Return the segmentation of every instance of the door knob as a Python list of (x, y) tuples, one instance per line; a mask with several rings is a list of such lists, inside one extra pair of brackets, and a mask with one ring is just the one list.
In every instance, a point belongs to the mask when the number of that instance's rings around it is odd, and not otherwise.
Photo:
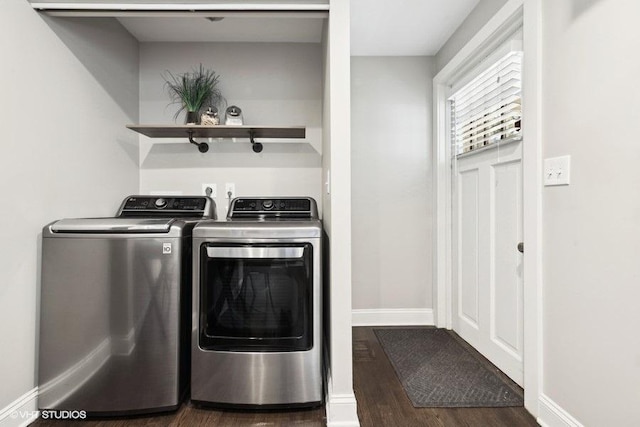
[(524, 253), (524, 244), (523, 242), (519, 242), (517, 246), (517, 249), (520, 253)]

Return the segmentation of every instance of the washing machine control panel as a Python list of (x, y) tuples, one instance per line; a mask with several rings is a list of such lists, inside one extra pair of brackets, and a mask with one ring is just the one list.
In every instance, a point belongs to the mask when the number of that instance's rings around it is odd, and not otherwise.
[(126, 198), (116, 216), (118, 217), (143, 216), (167, 216), (172, 217), (185, 215), (206, 218), (210, 217), (213, 202), (210, 198), (203, 196), (130, 196)]

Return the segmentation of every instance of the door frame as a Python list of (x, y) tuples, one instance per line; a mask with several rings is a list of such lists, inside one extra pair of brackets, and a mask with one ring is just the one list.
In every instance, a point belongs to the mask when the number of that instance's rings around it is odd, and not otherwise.
[(479, 57), (497, 35), (516, 22), (521, 23), (523, 28), (523, 132), (525, 139), (523, 146), (523, 232), (526, 249), (524, 256), (524, 370), (525, 408), (537, 418), (542, 382), (542, 185), (541, 106), (542, 102), (541, 67), (541, 0), (509, 0), (452, 59), (433, 79), (433, 102), (434, 144), (433, 159), (434, 199), (433, 284), (434, 318), (436, 326), (452, 329), (452, 228), (453, 223), (452, 212), (451, 151), (448, 131), (450, 120), (447, 107), (447, 93), (450, 83), (473, 66), (472, 60)]

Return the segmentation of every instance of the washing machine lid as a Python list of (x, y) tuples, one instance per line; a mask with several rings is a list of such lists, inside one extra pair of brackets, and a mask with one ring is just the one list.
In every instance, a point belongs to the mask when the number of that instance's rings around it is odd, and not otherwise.
[(177, 220), (172, 219), (150, 218), (85, 218), (83, 219), (63, 219), (56, 222), (50, 226), (50, 230), (54, 233), (169, 233), (172, 224)]

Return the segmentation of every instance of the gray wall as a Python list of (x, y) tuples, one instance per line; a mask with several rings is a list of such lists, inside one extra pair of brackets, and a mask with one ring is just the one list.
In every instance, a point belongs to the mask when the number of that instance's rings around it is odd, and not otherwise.
[(481, 0), (454, 33), (441, 48), (435, 56), (435, 65), (436, 71), (434, 75), (438, 73), (456, 54), (495, 14), (508, 0)]
[(640, 150), (638, 146), (640, 107), (635, 100), (640, 99), (640, 87), (637, 82), (640, 71), (640, 28), (636, 20), (640, 14), (640, 3), (633, 0), (572, 0), (543, 2), (543, 156), (571, 155), (571, 186), (543, 188), (544, 354), (543, 392), (586, 426), (636, 426), (640, 417), (640, 341), (638, 337), (640, 289), (640, 224)]
[(0, 161), (0, 192), (4, 200), (0, 218), (4, 226), (0, 251), (0, 408), (4, 408), (34, 388), (36, 381), (38, 298), (40, 263), (41, 229), (47, 223), (59, 218), (113, 215), (125, 194), (138, 192), (138, 139), (123, 125), (137, 121), (138, 62), (137, 42), (114, 21), (98, 19), (89, 24), (74, 20), (57, 20), (41, 17), (23, 0), (3, 1), (0, 17), (0, 51), (2, 55), (0, 79), (5, 86), (0, 114), (4, 131)]
[[(179, 107), (171, 104), (162, 76), (168, 69), (175, 74), (186, 72), (201, 63), (206, 67), (213, 69), (220, 75), (220, 88), (229, 105), (238, 105), (243, 111), (245, 124), (274, 126), (303, 125), (307, 126), (306, 151), (292, 149), (277, 153), (275, 147), (265, 143), (263, 153), (257, 154), (252, 151), (247, 139), (239, 140), (240, 144), (227, 141), (210, 141), (210, 153), (202, 154), (185, 139), (157, 140), (141, 136), (141, 192), (146, 193), (153, 191), (179, 191), (185, 194), (201, 194), (203, 183), (216, 183), (218, 188), (218, 216), (225, 217), (227, 201), (223, 195), (225, 182), (235, 183), (236, 195), (249, 196), (255, 195), (312, 196), (322, 205), (321, 190), (322, 112), (322, 51), (319, 43), (141, 43), (140, 49), (140, 119), (142, 123), (174, 123), (174, 114)], [(180, 115), (177, 123), (184, 123), (184, 115)]]
[(432, 57), (351, 57), (352, 73), (352, 218), (353, 262), (352, 289), (354, 309), (379, 309), (432, 308), (431, 251), (432, 244), (431, 149), (431, 108), (434, 61)]

